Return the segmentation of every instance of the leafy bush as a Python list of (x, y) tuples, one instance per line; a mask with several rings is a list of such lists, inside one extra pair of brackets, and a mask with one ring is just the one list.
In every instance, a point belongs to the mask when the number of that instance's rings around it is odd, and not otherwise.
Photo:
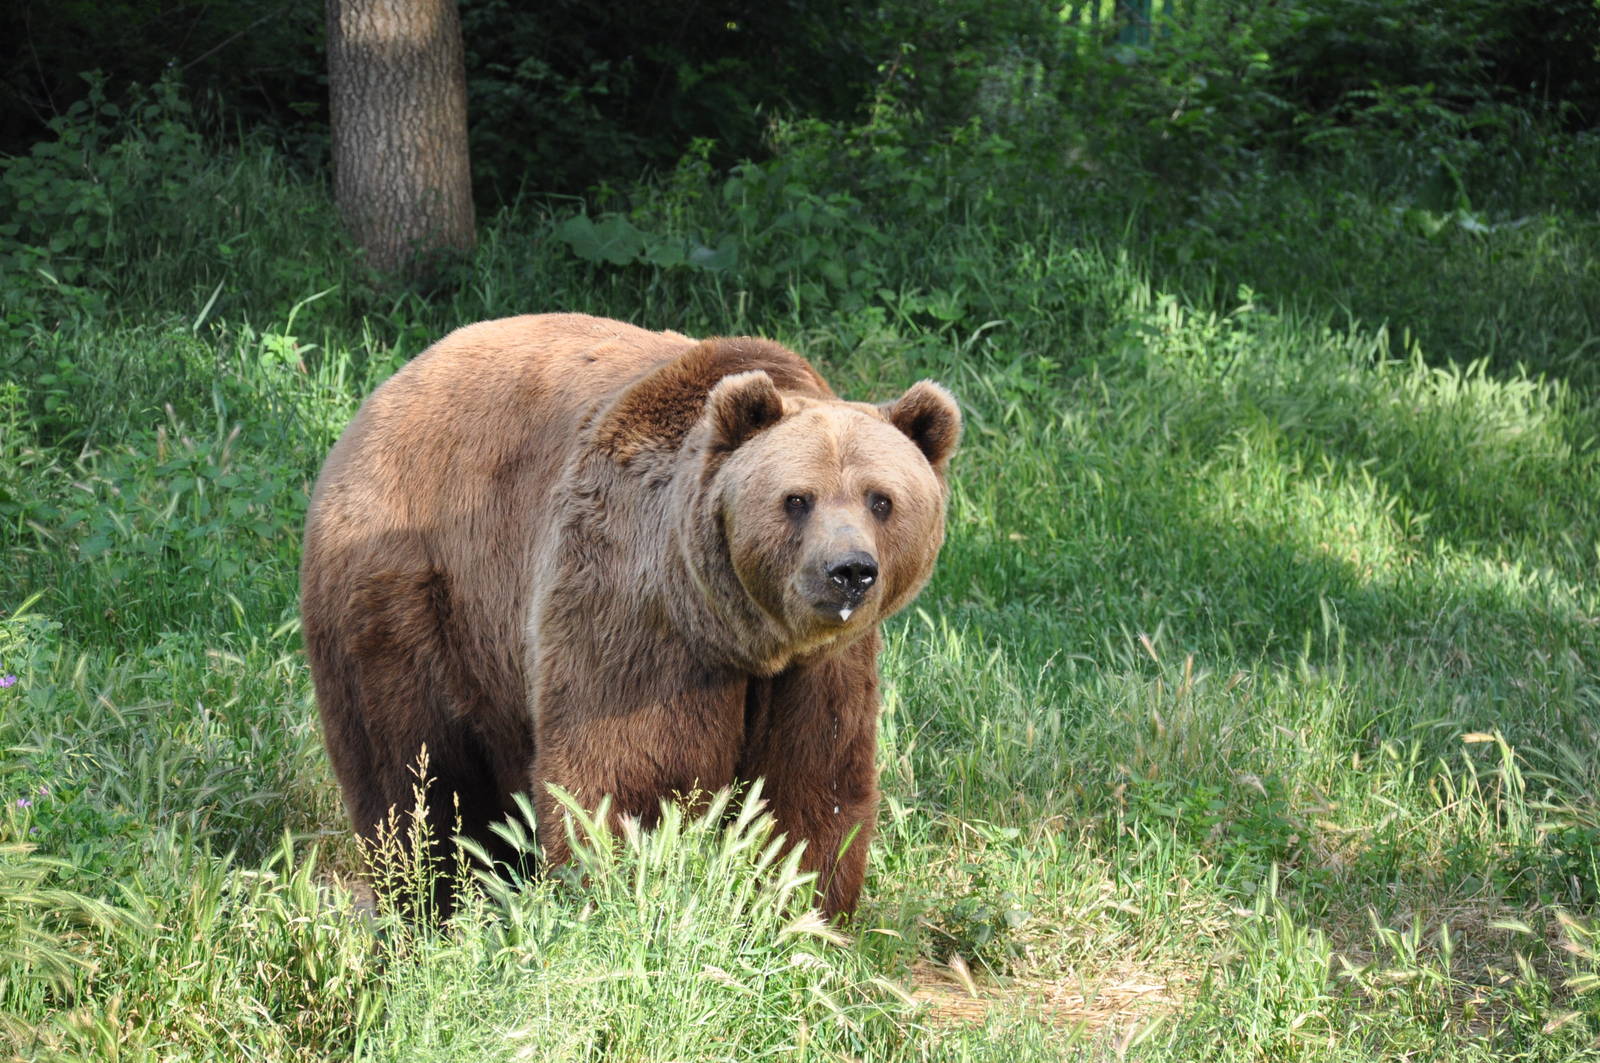
[(11, 294), (3, 326), (13, 335), (49, 313), (104, 314), (107, 289), (115, 286), (108, 265), (154, 251), (146, 241), (158, 241), (181, 225), (180, 216), (192, 204), (191, 176), (204, 165), (205, 148), (188, 123), (189, 109), (175, 82), (166, 81), (125, 108), (107, 99), (102, 78), (90, 77), (89, 94), (49, 124), (55, 139), (37, 142), (28, 155), (0, 162), (0, 214), (12, 219), (0, 227), (0, 284)]
[(1599, 70), (1600, 8), (1588, 0), (1466, 0), (1445, 5), (1422, 0), (1323, 0), (1288, 5), (1274, 49), (1276, 89), (1304, 112), (1346, 121), (1397, 120), (1411, 125), (1424, 116), (1447, 121), (1494, 100), (1521, 108), (1550, 108), (1580, 129), (1600, 117)]
[[(250, 150), (218, 153), (198, 132), (192, 107), (178, 80), (169, 77), (148, 88), (130, 87), (128, 103), (113, 102), (103, 77), (88, 75), (88, 95), (50, 122), (52, 137), (34, 143), (28, 154), (0, 159), (0, 287), (5, 293), (0, 339), (17, 339), (67, 323), (118, 315), (139, 306), (157, 306), (165, 314), (182, 313), (196, 327), (209, 315), (228, 309), (231, 296), (282, 309), (318, 288), (307, 272), (333, 266), (335, 279), (350, 278), (359, 297), (361, 274), (347, 270), (330, 202), (302, 194), (308, 186), (292, 177), (280, 156), (257, 140)], [(320, 248), (318, 262), (287, 252), (284, 245)], [(255, 237), (265, 230), (277, 234), (271, 247)]]
[(322, 6), (291, 4), (269, 7), (241, 2), (172, 3), (167, 0), (21, 0), (0, 7), (0, 153), (24, 153), (32, 142), (49, 135), (49, 123), (95, 94), (79, 72), (100, 69), (107, 84), (118, 87), (110, 99), (127, 108), (121, 85), (150, 85), (175, 74), (207, 89), (199, 101), (208, 128), (238, 123), (258, 129), (268, 125), (286, 141), (315, 143), (316, 137), (297, 127), (305, 114), (324, 114)]
[(761, 152), (767, 120), (773, 114), (798, 113), (843, 120), (855, 110), (884, 48), (876, 10), (851, 0), (835, 0), (821, 5), (794, 2), (752, 6), (725, 2), (689, 6), (657, 0), (621, 5), (597, 5), (569, 0), (542, 8), (536, 17), (508, 0), (466, 0), (461, 9), (472, 111), (474, 174), (480, 188), (502, 202), (522, 192), (572, 191), (670, 164), (696, 139), (714, 143), (717, 160), (724, 165)]

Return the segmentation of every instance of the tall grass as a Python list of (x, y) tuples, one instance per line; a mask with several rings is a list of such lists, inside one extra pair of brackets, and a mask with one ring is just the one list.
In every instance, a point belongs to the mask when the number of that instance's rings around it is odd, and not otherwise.
[[(882, 129), (802, 129), (774, 161), (719, 179), (693, 163), (615, 207), (641, 241), (630, 264), (588, 263), (538, 209), (509, 210), (486, 226), (477, 260), (448, 292), (383, 294), (336, 252), (322, 194), (252, 149), (175, 174), (200, 203), (181, 225), (79, 246), (76, 277), (5, 274), (32, 312), (8, 316), (0, 356), (0, 683), (0, 860), (0, 1047), (14, 1058), (1151, 1059), (1584, 1058), (1600, 1038), (1597, 563), (1594, 219), (1567, 207), (1532, 211), (1526, 224), (1428, 231), (1351, 171), (1284, 168), (1233, 202), (1190, 203), (1088, 176), (1080, 189), (1040, 189), (1021, 149), (969, 136), (914, 152)], [(968, 420), (940, 571), (916, 607), (887, 626), (881, 762), (886, 800), (862, 913), (839, 930), (794, 907), (794, 869), (774, 860), (763, 820), (671, 814), (653, 835), (582, 836), (587, 882), (493, 887), (440, 933), (357, 911), (347, 889), (359, 866), (320, 747), (294, 610), (299, 527), (314, 470), (365, 392), (446, 327), (479, 317), (544, 309), (586, 310), (695, 333), (761, 331), (812, 355), (844, 395), (878, 397), (933, 375), (960, 395)], [(727, 237), (742, 257), (715, 270), (673, 263), (661, 240), (715, 248)]]

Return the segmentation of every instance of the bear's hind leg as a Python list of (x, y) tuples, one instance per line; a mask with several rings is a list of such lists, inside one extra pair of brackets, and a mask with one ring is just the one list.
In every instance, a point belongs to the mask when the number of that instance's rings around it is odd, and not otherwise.
[[(521, 786), (530, 752), (528, 738), (509, 733), (490, 743), (469, 722), (484, 710), (481, 687), (462, 682), (472, 672), (448, 637), (450, 614), (446, 582), (439, 573), (426, 570), (386, 571), (357, 581), (336, 624), (324, 626), (312, 620), (326, 613), (307, 607), (306, 642), (315, 677), (326, 742), (355, 831), (366, 843), (375, 880), (392, 892), (418, 889), (418, 877), (432, 878), (431, 904), (441, 918), (452, 909), (457, 833), (475, 839), (498, 860), (509, 863), (515, 855), (488, 827), (510, 811), (509, 792)], [(413, 815), (420, 794), (427, 812), (419, 825)], [(415, 850), (418, 826), (425, 828), (423, 851)]]

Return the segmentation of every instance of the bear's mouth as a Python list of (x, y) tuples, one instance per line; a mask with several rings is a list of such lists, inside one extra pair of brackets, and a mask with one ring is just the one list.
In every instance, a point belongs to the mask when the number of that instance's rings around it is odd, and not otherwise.
[(814, 598), (809, 605), (813, 615), (827, 626), (843, 627), (862, 612), (867, 594), (846, 596), (830, 595)]

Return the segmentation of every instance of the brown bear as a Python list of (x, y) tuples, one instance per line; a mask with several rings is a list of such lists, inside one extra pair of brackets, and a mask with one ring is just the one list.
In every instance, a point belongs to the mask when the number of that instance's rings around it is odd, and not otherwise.
[(327, 458), (310, 503), (302, 571), (302, 624), (328, 750), (356, 831), (370, 839), (394, 808), (411, 809), (418, 751), (428, 748), (432, 831), (445, 838), (454, 827), (498, 852), (488, 825), (513, 811), (512, 794), (532, 791), (543, 853), (555, 864), (567, 857), (564, 828), (545, 784), (559, 784), (589, 808), (611, 794), (613, 813), (652, 822), (662, 799), (763, 777), (770, 809), (789, 842), (805, 841), (803, 867), (816, 870), (825, 912), (850, 912), (857, 901), (878, 799), (875, 763), (880, 622), (911, 600), (928, 578), (943, 540), (947, 466), (961, 430), (960, 411), (945, 389), (924, 380), (882, 407), (839, 400), (807, 361), (774, 342), (749, 338), (695, 339), (564, 313), (483, 322), (456, 330), (405, 366), (370, 396)]

